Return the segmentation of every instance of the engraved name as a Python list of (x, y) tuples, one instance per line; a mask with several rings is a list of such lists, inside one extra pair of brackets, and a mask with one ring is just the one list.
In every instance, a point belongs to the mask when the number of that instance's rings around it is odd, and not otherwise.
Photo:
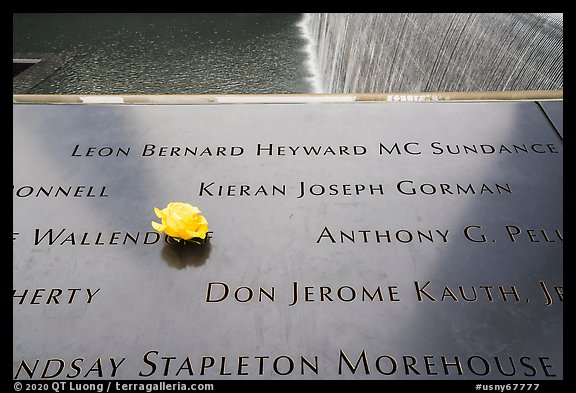
[[(367, 146), (360, 144), (336, 145), (279, 145), (271, 143), (258, 143), (251, 150), (241, 146), (189, 146), (185, 145), (177, 146), (160, 145), (153, 143), (147, 143), (138, 148), (138, 154), (142, 157), (168, 157), (172, 158), (215, 157), (236, 157), (243, 156), (248, 150), (257, 157), (286, 157), (307, 156), (326, 157), (363, 156), (370, 152), (383, 156), (401, 155), (418, 156), (423, 154), (440, 155), (513, 155), (534, 154), (538, 155), (559, 153), (558, 148), (554, 143), (521, 143), (499, 144), (480, 143), (468, 144), (448, 143), (434, 141), (427, 145), (417, 141), (409, 141), (405, 142), (381, 142), (375, 145)], [(97, 158), (128, 157), (133, 151), (132, 146), (84, 146), (77, 144), (73, 147), (70, 156), (75, 157), (90, 157)]]
[(92, 303), (95, 296), (100, 292), (100, 288), (95, 289), (89, 288), (82, 289), (82, 288), (39, 288), (35, 289), (13, 289), (13, 300), (16, 304), (21, 305), (27, 304), (34, 305), (44, 304), (49, 305), (71, 304), (80, 302), (88, 304)]
[[(328, 284), (312, 286), (303, 284), (296, 281), (292, 282), (290, 292), (279, 293), (274, 285), (266, 287), (262, 286), (234, 285), (220, 281), (209, 281), (206, 286), (205, 299), (206, 303), (214, 304), (229, 301), (240, 303), (268, 303), (280, 300), (290, 307), (298, 304), (315, 302), (328, 303), (335, 302), (348, 303), (365, 302), (374, 303), (399, 302), (401, 293), (398, 285), (334, 285)], [(474, 285), (446, 285), (429, 281), (414, 281), (411, 289), (404, 288), (402, 293), (404, 297), (409, 296), (418, 303), (449, 302), (453, 303), (460, 302), (468, 303), (483, 302), (491, 303), (496, 302), (528, 303), (530, 299), (522, 296), (519, 288), (515, 285), (478, 284)], [(544, 281), (539, 281), (532, 289), (538, 289), (540, 299), (535, 302), (547, 307), (556, 302), (563, 302), (563, 285), (547, 285)]]
[(297, 199), (308, 197), (331, 196), (359, 196), (363, 195), (376, 196), (382, 196), (390, 192), (394, 192), (409, 196), (416, 195), (423, 195), (427, 196), (436, 195), (458, 196), (479, 195), (493, 195), (512, 194), (512, 187), (507, 183), (495, 183), (491, 184), (483, 183), (441, 183), (421, 182), (407, 179), (400, 181), (393, 185), (387, 185), (383, 183), (332, 183), (328, 184), (320, 183), (308, 183), (301, 181), (293, 187), (289, 187), (285, 184), (248, 184), (244, 183), (220, 184), (214, 181), (202, 181), (198, 187), (198, 197), (262, 197), (295, 195)]
[[(98, 232), (76, 231), (65, 228), (54, 229), (54, 228), (45, 229), (35, 228), (34, 233), (34, 245), (65, 246), (111, 246), (136, 244), (151, 245), (158, 243), (163, 238), (166, 243), (171, 244), (175, 242), (165, 235), (161, 236), (159, 232), (151, 231), (142, 232), (138, 231), (133, 232), (121, 231), (109, 231), (105, 232), (99, 231)], [(213, 236), (213, 231), (208, 231), (203, 242), (208, 242)], [(16, 235), (20, 233), (15, 232)]]
[(51, 197), (56, 198), (60, 197), (81, 198), (109, 197), (105, 184), (104, 186), (84, 185), (64, 186), (53, 186), (55, 185), (45, 186), (23, 185), (17, 187), (13, 185), (13, 196), (20, 198), (46, 198)]
[[(249, 354), (227, 355), (202, 353), (179, 356), (154, 349), (146, 351), (141, 357), (139, 366), (132, 370), (132, 378), (184, 377), (201, 376), (254, 376), (273, 375), (280, 376), (297, 375), (316, 376), (320, 375), (407, 376), (414, 378), (430, 376), (469, 377), (499, 376), (504, 377), (536, 377), (553, 378), (559, 376), (549, 356), (540, 355), (522, 356), (513, 356), (502, 354), (491, 356), (476, 354), (459, 355), (455, 354), (438, 354), (432, 355), (408, 353), (369, 352), (365, 349), (353, 350), (339, 348), (330, 352), (322, 358), (316, 354)], [(80, 356), (70, 360), (54, 357), (42, 359), (20, 360), (14, 374), (14, 379), (92, 378), (113, 378), (118, 376), (120, 368), (126, 373), (125, 366), (126, 356), (118, 360), (114, 357), (90, 359)]]

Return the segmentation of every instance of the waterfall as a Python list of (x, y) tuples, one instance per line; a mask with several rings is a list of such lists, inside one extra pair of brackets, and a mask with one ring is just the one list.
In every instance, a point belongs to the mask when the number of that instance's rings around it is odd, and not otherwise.
[(328, 93), (442, 92), (467, 91), (549, 90), (563, 89), (563, 14), (448, 13), (443, 14), (419, 13), (321, 13), (306, 15), (301, 25), (309, 38), (311, 55), (321, 92)]

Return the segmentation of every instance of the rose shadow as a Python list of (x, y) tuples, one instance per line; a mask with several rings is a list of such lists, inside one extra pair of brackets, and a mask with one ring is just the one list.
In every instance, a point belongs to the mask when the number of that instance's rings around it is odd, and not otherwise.
[(209, 257), (211, 252), (211, 245), (209, 240), (201, 244), (166, 243), (165, 243), (161, 253), (162, 257), (168, 266), (181, 270), (190, 267), (198, 267), (204, 264)]

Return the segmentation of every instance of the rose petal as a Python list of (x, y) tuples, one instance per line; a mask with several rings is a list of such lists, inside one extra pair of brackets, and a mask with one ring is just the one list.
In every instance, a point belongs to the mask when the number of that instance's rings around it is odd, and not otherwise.
[(162, 233), (165, 229), (166, 226), (153, 221), (151, 223), (153, 228), (159, 232)]

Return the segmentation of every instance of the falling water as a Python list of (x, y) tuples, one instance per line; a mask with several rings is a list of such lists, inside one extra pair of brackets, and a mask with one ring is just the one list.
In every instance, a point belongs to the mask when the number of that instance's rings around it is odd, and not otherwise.
[(315, 67), (317, 90), (328, 93), (419, 92), (448, 91), (558, 90), (563, 88), (563, 14), (518, 14), (486, 13), (482, 14), (454, 13), (447, 14), (325, 13), (321, 14), (306, 14), (302, 24), (303, 31), (310, 35), (309, 48)]

